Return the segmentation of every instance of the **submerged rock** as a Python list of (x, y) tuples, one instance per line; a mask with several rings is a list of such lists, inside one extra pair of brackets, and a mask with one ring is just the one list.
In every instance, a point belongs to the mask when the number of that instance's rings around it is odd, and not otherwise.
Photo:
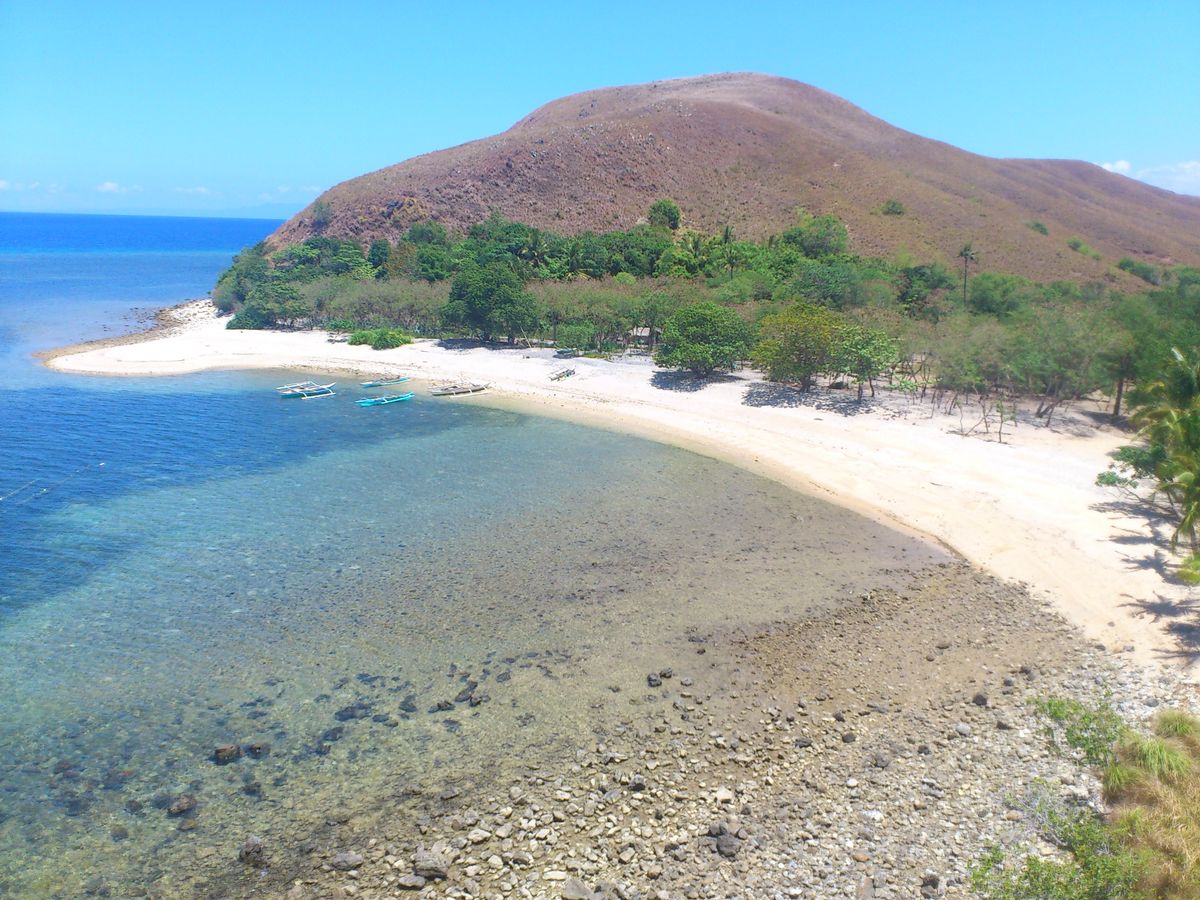
[(213, 750), (212, 759), (217, 765), (224, 765), (236, 761), (242, 757), (242, 748), (237, 744), (223, 744), (218, 746)]
[(266, 846), (262, 839), (254, 835), (250, 835), (243, 843), (238, 853), (238, 859), (245, 864), (257, 867), (263, 867), (267, 866), (266, 855)]
[(192, 794), (184, 793), (177, 798), (167, 807), (167, 815), (171, 817), (180, 817), (193, 810), (198, 804), (197, 798)]

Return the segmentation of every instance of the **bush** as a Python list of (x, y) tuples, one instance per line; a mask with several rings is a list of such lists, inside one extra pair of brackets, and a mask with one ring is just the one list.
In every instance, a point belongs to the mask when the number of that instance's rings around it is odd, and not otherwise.
[(880, 211), (883, 215), (894, 216), (900, 216), (905, 214), (906, 209), (902, 203), (895, 199), (888, 199), (882, 206)]
[(1029, 228), (1043, 235), (1049, 235), (1049, 230), (1046, 225), (1039, 221), (1034, 221), (1027, 224)]
[(355, 330), (349, 337), (347, 341), (348, 345), (368, 345), (375, 350), (381, 350), (392, 349), (412, 343), (413, 337), (400, 329), (389, 328)]
[(650, 225), (667, 228), (672, 231), (678, 229), (681, 219), (681, 211), (677, 204), (669, 199), (661, 199), (654, 202), (649, 209), (647, 219)]
[(1161, 283), (1161, 276), (1158, 269), (1149, 263), (1134, 260), (1128, 257), (1122, 257), (1117, 264), (1117, 268), (1134, 275), (1149, 284), (1157, 286)]
[(1064, 747), (1080, 751), (1085, 762), (1090, 765), (1104, 766), (1114, 761), (1115, 745), (1125, 732), (1125, 726), (1119, 716), (1106, 700), (1091, 707), (1071, 698), (1045, 697), (1034, 700), (1034, 707), (1047, 722), (1044, 732), (1050, 745), (1061, 752)]
[(245, 308), (235, 314), (226, 325), (226, 329), (245, 330), (260, 330), (268, 328), (272, 323), (258, 310), (254, 308)]
[(1074, 237), (1068, 240), (1067, 244), (1070, 249), (1092, 259), (1099, 260), (1101, 257), (1099, 253), (1088, 245), (1080, 237)]

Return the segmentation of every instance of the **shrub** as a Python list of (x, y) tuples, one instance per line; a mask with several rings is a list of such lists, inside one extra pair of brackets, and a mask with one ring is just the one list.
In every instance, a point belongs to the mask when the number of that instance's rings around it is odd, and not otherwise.
[(349, 337), (347, 341), (348, 345), (369, 345), (375, 350), (382, 350), (391, 349), (412, 343), (413, 337), (400, 329), (389, 328), (355, 330)]
[(1123, 722), (1107, 700), (1090, 707), (1072, 698), (1045, 697), (1034, 700), (1034, 708), (1047, 722), (1045, 734), (1050, 745), (1061, 752), (1064, 746), (1082, 752), (1083, 760), (1090, 765), (1108, 765), (1114, 760), (1115, 746), (1126, 730)]
[(1049, 235), (1049, 230), (1046, 225), (1039, 221), (1034, 221), (1027, 224), (1029, 228), (1043, 235)]
[(241, 310), (234, 315), (226, 325), (226, 329), (245, 330), (259, 330), (267, 328), (272, 324), (260, 311), (252, 307), (248, 307)]
[(900, 216), (905, 214), (906, 209), (902, 203), (895, 199), (888, 199), (882, 206), (880, 211), (883, 215), (894, 216)]
[(1101, 257), (1099, 253), (1078, 237), (1074, 237), (1068, 240), (1067, 244), (1070, 249), (1092, 259), (1099, 260)]
[(1134, 275), (1149, 284), (1157, 286), (1161, 283), (1161, 276), (1158, 269), (1149, 263), (1134, 260), (1128, 257), (1122, 257), (1117, 264), (1117, 268)]

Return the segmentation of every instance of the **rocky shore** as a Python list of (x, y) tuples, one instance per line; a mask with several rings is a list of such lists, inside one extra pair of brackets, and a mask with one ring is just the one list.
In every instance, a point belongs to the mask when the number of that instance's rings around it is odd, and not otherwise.
[[(1197, 707), (1197, 685), (1174, 672), (1152, 673), (1129, 662), (1120, 649), (1090, 644), (1021, 586), (1005, 583), (955, 562), (912, 578), (911, 583), (864, 595), (837, 611), (729, 638), (695, 634), (696, 669), (650, 671), (638, 684), (613, 684), (612, 691), (631, 707), (628, 721), (581, 736), (573, 758), (530, 761), (521, 775), (485, 790), (448, 783), (439, 790), (414, 791), (368, 827), (332, 811), (325, 827), (299, 847), (275, 847), (253, 835), (229, 836), (228, 875), (206, 886), (209, 896), (503, 898), (712, 898), (968, 896), (968, 870), (989, 845), (1047, 853), (1028, 814), (1030, 795), (1049, 793), (1073, 803), (1101, 803), (1097, 782), (1048, 748), (1030, 701), (1039, 696), (1068, 696), (1090, 701), (1106, 695), (1129, 721), (1142, 720), (1163, 704)], [(714, 684), (702, 656), (729, 653), (737, 665)]]

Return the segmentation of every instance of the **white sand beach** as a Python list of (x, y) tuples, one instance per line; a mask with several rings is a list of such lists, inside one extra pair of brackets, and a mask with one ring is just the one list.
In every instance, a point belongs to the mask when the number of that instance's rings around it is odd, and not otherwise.
[[(407, 373), (417, 379), (489, 381), (492, 389), (476, 398), (441, 401), (504, 404), (650, 437), (732, 462), (893, 524), (937, 539), (995, 575), (1025, 582), (1096, 641), (1143, 664), (1200, 669), (1200, 610), (1195, 591), (1165, 579), (1165, 549), (1151, 537), (1145, 518), (1119, 504), (1116, 492), (1095, 486), (1095, 475), (1108, 465), (1108, 453), (1130, 437), (1078, 414), (1051, 429), (1022, 422), (1004, 442), (957, 434), (959, 417), (932, 413), (930, 405), (890, 398), (859, 411), (852, 392), (826, 392), (809, 398), (764, 382), (755, 373), (741, 372), (698, 386), (656, 370), (647, 358), (557, 360), (546, 350), (447, 349), (430, 340), (383, 352), (328, 341), (324, 332), (229, 331), (206, 300), (179, 307), (175, 326), (140, 340), (71, 349), (46, 363), (60, 371), (96, 375), (165, 375), (234, 368), (297, 369), (364, 377)], [(549, 375), (569, 365), (577, 373), (556, 382)]]

